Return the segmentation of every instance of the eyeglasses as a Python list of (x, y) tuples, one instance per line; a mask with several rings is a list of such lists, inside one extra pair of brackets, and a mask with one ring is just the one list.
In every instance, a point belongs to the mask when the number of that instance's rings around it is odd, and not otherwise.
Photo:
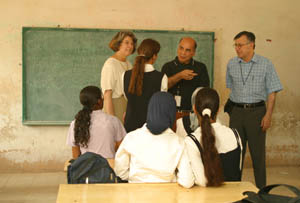
[(233, 48), (234, 47), (240, 48), (246, 45), (250, 44), (250, 42), (243, 44), (233, 44)]

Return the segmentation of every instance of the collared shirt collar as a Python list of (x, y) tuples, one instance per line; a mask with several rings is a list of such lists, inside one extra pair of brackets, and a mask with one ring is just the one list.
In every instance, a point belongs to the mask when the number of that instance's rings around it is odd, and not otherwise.
[(189, 63), (188, 64), (184, 64), (180, 63), (177, 56), (176, 57), (174, 60), (174, 64), (177, 66), (180, 64), (185, 65), (189, 65), (194, 66), (194, 60), (192, 57)]
[(152, 64), (145, 64), (145, 68), (144, 72), (151, 72), (155, 70)]
[[(257, 63), (259, 59), (258, 60), (258, 56), (254, 53), (253, 57), (252, 58), (248, 63), (252, 61), (252, 62)], [(244, 63), (246, 62), (242, 59), (238, 57), (238, 62), (241, 63), (243, 62)]]

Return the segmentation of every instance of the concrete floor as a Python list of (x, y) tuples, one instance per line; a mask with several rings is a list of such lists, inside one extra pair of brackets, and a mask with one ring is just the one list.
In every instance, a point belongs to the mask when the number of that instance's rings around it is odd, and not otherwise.
[[(56, 202), (56, 200), (59, 184), (66, 183), (66, 172), (56, 172), (54, 173), (4, 173), (0, 174), (0, 203), (52, 203)], [(273, 167), (267, 169), (268, 184), (282, 183), (294, 185), (300, 189), (300, 166), (298, 167)], [(243, 174), (243, 181), (248, 181), (254, 183), (253, 173), (252, 168), (245, 168)], [(278, 194), (289, 195), (293, 195), (284, 188), (279, 188), (274, 190), (274, 193)]]

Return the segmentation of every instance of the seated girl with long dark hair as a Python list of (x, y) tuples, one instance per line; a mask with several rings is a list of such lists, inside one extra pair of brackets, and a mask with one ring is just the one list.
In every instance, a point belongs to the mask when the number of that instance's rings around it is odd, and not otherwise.
[(189, 159), (192, 167), (193, 173), (195, 177), (195, 184), (202, 186), (220, 186), (225, 181), (240, 181), (241, 157), (241, 142), (238, 133), (227, 127), (217, 122), (216, 121), (219, 108), (219, 96), (215, 89), (206, 87), (198, 91), (196, 98), (195, 106), (193, 107), (198, 119), (200, 127), (199, 127), (191, 134), (185, 138), (185, 141)]
[(105, 158), (109, 159), (114, 158), (117, 148), (126, 134), (126, 132), (120, 120), (116, 117), (105, 113), (101, 110), (103, 107), (103, 97), (100, 88), (93, 86), (87, 86), (81, 90), (80, 95), (80, 101), (83, 106), (83, 108), (76, 114), (75, 119), (71, 122), (68, 134), (67, 141), (67, 145), (72, 146), (72, 150), (73, 158), (75, 159), (81, 154), (88, 152), (93, 152), (99, 154)]

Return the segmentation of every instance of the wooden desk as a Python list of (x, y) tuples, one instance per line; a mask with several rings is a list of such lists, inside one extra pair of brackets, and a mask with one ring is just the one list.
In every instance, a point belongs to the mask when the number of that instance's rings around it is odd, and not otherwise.
[[(112, 169), (114, 169), (114, 159), (107, 159), (108, 162)], [(67, 172), (68, 166), (70, 164), (69, 161), (71, 160), (67, 160), (64, 165), (64, 171)]]
[(160, 183), (154, 184), (150, 183), (142, 184), (89, 184), (60, 184), (57, 199), (57, 203), (72, 203), (76, 202), (93, 203), (103, 202), (110, 203), (117, 203), (122, 202), (131, 203), (144, 203), (148, 202), (155, 203), (175, 203), (173, 202), (191, 203), (195, 202), (200, 203), (207, 203), (230, 202), (236, 201), (242, 199), (243, 197), (242, 193), (248, 190), (257, 192), (258, 190), (251, 182), (227, 182), (224, 186), (216, 188), (208, 188), (196, 186), (190, 189), (186, 189), (180, 186), (176, 183)]

